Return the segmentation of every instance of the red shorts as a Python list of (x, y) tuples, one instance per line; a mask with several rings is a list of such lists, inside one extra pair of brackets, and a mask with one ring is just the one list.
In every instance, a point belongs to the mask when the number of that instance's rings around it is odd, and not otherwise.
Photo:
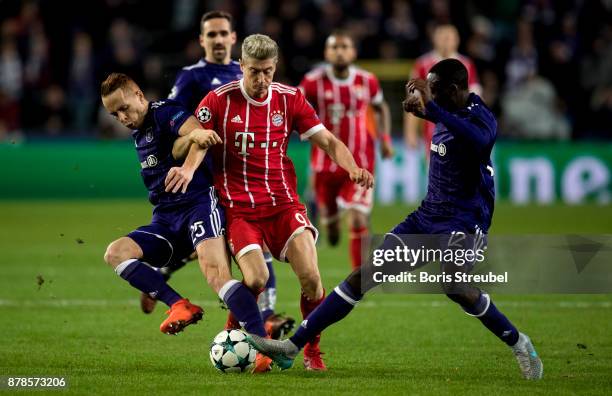
[(343, 170), (338, 170), (334, 172), (325, 171), (315, 173), (314, 178), (316, 200), (319, 207), (324, 206), (327, 210), (327, 218), (322, 220), (329, 222), (337, 219), (339, 214), (339, 209), (354, 209), (367, 215), (371, 212), (373, 205), (373, 189), (366, 189), (351, 181), (347, 172)]
[(274, 207), (259, 208), (255, 209), (249, 208), (226, 208), (227, 239), (232, 253), (237, 260), (246, 253), (255, 249), (262, 249), (264, 242), (275, 258), (281, 261), (287, 261), (286, 254), (290, 241), (306, 230), (312, 232), (316, 242), (318, 235), (317, 229), (313, 226), (308, 218), (304, 205), (298, 203)]

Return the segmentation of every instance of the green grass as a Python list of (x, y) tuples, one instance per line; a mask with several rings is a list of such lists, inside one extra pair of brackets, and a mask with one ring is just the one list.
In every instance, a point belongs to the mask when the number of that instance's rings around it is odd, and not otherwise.
[[(149, 316), (139, 313), (137, 293), (101, 261), (106, 243), (149, 221), (150, 208), (142, 201), (57, 201), (0, 202), (0, 309), (3, 333), (0, 343), (0, 376), (67, 376), (70, 394), (306, 394), (563, 394), (608, 394), (612, 392), (612, 295), (497, 296), (498, 306), (521, 328), (531, 335), (545, 363), (545, 379), (536, 383), (524, 381), (508, 348), (441, 295), (398, 295), (372, 294), (348, 318), (325, 331), (322, 343), (329, 372), (311, 373), (303, 370), (299, 361), (293, 369), (259, 376), (216, 373), (208, 358), (208, 347), (214, 335), (223, 328), (226, 312), (221, 310), (195, 265), (189, 265), (173, 277), (172, 284), (186, 296), (205, 305), (206, 319), (177, 337), (162, 335), (157, 328), (164, 317), (162, 306)], [(499, 204), (491, 233), (611, 233), (611, 208), (589, 206), (515, 207)], [(330, 291), (349, 271), (345, 239), (339, 249), (331, 249), (323, 242), (319, 248), (319, 261), (325, 287)], [(277, 263), (278, 309), (299, 318), (299, 285), (286, 264)], [(409, 208), (375, 208), (373, 227), (379, 233), (387, 230), (407, 215)], [(45, 280), (39, 287), (37, 279)]]

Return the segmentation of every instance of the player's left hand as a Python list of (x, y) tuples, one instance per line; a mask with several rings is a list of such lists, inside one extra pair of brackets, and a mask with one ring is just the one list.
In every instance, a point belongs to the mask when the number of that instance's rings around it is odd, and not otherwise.
[(350, 179), (355, 183), (367, 189), (372, 188), (374, 183), (374, 178), (372, 174), (367, 170), (362, 168), (358, 168), (353, 169), (349, 174)]
[(407, 95), (406, 99), (402, 103), (403, 108), (406, 113), (411, 113), (417, 116), (419, 116), (424, 113), (424, 106), (422, 101), (422, 97), (418, 94), (412, 93)]
[(193, 177), (194, 172), (189, 170), (182, 167), (172, 167), (169, 171), (165, 179), (165, 191), (168, 192), (176, 193), (180, 190), (184, 194), (187, 190), (187, 188)]

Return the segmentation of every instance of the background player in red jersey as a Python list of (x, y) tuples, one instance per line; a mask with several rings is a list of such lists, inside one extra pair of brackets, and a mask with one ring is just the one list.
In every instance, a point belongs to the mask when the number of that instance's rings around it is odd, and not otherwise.
[[(209, 93), (199, 105), (196, 115), (204, 128), (216, 130), (224, 143), (212, 150), (216, 185), (226, 210), (228, 239), (231, 250), (243, 273), (245, 282), (256, 294), (265, 285), (268, 275), (262, 252), (264, 242), (277, 259), (289, 262), (300, 282), (302, 290), (300, 306), (304, 318), (319, 305), (325, 295), (318, 268), (315, 244), (317, 230), (311, 223), (297, 194), (297, 181), (293, 164), (286, 153), (290, 133), (295, 129), (303, 140), (309, 140), (326, 152), (339, 166), (346, 170), (351, 180), (367, 189), (373, 186), (373, 176), (368, 170), (358, 166), (349, 149), (324, 126), (301, 92), (296, 88), (272, 82), (278, 59), (278, 47), (275, 41), (264, 35), (256, 34), (248, 37), (243, 41), (241, 62), (244, 78), (225, 85)], [(325, 370), (319, 347), (320, 335), (316, 335), (304, 348), (304, 364), (307, 369)], [(174, 177), (166, 189), (174, 188), (190, 181), (188, 174)], [(269, 370), (270, 360), (261, 356), (256, 363), (257, 371)], [(190, 135), (176, 145), (185, 147)]]
[[(367, 111), (370, 104), (375, 113), (383, 158), (390, 158), (393, 154), (390, 135), (390, 112), (377, 79), (373, 74), (352, 65), (357, 55), (353, 40), (346, 32), (338, 30), (334, 32), (327, 38), (325, 46), (325, 59), (328, 65), (316, 68), (305, 76), (299, 86), (305, 96), (314, 107), (324, 125), (347, 146), (353, 154), (358, 165), (374, 174), (376, 140), (367, 129)], [(361, 241), (368, 236), (369, 217), (373, 204), (373, 190), (360, 187), (351, 181), (347, 172), (330, 159), (322, 149), (312, 145), (311, 156), (311, 168), (314, 178), (314, 187), (317, 206), (321, 216), (321, 223), (327, 227), (329, 243), (334, 247), (339, 242), (340, 208), (346, 210), (350, 232), (349, 250), (353, 269), (361, 265)]]
[[(479, 82), (476, 67), (468, 57), (458, 53), (460, 38), (457, 30), (452, 24), (438, 25), (434, 30), (431, 37), (433, 46), (432, 50), (416, 59), (411, 75), (411, 79), (427, 79), (428, 71), (437, 63), (442, 60), (450, 58), (458, 59), (466, 68), (468, 72), (468, 90), (478, 95), (482, 92)], [(419, 142), (419, 129), (422, 127), (425, 150), (427, 158), (430, 152), (429, 148), (432, 138), (435, 124), (428, 121), (419, 119), (411, 113), (404, 113), (404, 127), (406, 143), (409, 147), (416, 148)]]

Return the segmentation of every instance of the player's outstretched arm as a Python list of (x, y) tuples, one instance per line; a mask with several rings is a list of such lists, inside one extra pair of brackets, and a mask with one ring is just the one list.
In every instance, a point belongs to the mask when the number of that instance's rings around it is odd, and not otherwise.
[(352, 181), (366, 188), (370, 188), (373, 187), (374, 179), (372, 174), (365, 169), (359, 168), (352, 154), (343, 142), (338, 139), (327, 129), (323, 129), (310, 137), (311, 142), (326, 152), (332, 159), (336, 163), (342, 168), (348, 172)]
[(495, 134), (494, 127), (484, 122), (476, 117), (469, 119), (461, 118), (445, 110), (433, 101), (426, 103), (426, 113), (432, 118), (445, 125), (451, 132), (461, 136), (472, 143), (479, 149), (486, 147), (490, 144)]
[[(461, 118), (456, 115), (449, 112), (441, 107), (432, 99), (432, 95), (426, 81), (419, 79), (415, 79), (408, 82), (406, 88), (408, 92), (418, 93), (422, 98), (422, 102), (419, 106), (419, 111), (423, 107), (425, 116), (435, 122), (439, 122), (443, 124), (453, 133), (460, 135), (467, 140), (473, 143), (479, 149), (488, 146), (491, 141), (494, 137), (495, 132), (490, 125), (475, 117), (469, 119)], [(407, 104), (404, 104), (405, 109)]]

